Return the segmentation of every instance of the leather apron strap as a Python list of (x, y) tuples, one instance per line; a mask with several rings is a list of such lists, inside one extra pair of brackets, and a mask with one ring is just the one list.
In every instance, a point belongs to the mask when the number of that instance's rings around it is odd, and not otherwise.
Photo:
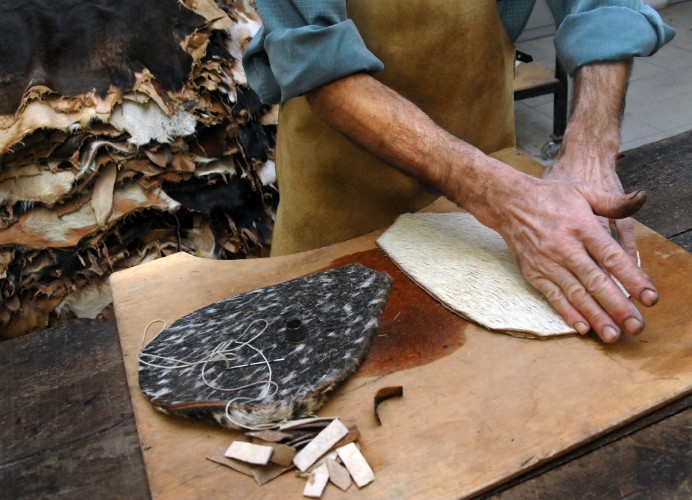
[[(514, 145), (513, 82), (514, 49), (499, 19), (495, 0), (348, 0), (348, 14), (355, 22), (369, 49), (383, 61), (385, 68), (376, 78), (419, 106), (438, 124), (448, 131), (489, 153)], [(286, 102), (280, 109), (276, 159), (280, 198), (272, 248), (272, 256), (299, 252), (352, 238), (391, 224), (398, 214), (420, 210), (439, 196), (427, 190), (424, 185), (400, 172), (353, 143), (314, 115), (303, 96)]]

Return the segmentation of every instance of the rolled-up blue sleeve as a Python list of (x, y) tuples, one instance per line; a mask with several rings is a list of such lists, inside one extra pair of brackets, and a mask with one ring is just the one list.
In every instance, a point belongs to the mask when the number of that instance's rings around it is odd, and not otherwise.
[(367, 49), (354, 23), (347, 18), (345, 0), (256, 0), (256, 5), (263, 21), (263, 25), (246, 49), (243, 59), (243, 64), (249, 84), (265, 103), (271, 104), (288, 100), (326, 83), (360, 72), (375, 73), (383, 69), (383, 63)]
[(673, 38), (676, 30), (664, 24), (659, 14), (640, 0), (553, 0), (551, 6), (558, 28), (555, 35), (555, 43), (557, 54), (566, 71), (572, 76), (581, 66), (593, 63), (628, 59), (635, 56), (650, 56)]

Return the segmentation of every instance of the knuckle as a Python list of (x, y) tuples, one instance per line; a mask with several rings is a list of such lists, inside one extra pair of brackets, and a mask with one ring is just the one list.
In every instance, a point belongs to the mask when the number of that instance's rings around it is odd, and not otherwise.
[(607, 269), (613, 269), (618, 267), (623, 261), (623, 251), (619, 249), (615, 250), (611, 250), (607, 251), (603, 258), (602, 263)]
[(612, 281), (606, 274), (597, 270), (593, 270), (586, 278), (585, 283), (586, 289), (592, 293), (596, 293), (601, 292), (608, 288)]
[(623, 300), (614, 305), (609, 311), (611, 316), (616, 322), (620, 323), (629, 317), (635, 315), (635, 308), (630, 301), (624, 298), (623, 295)]
[(583, 266), (582, 262), (583, 262), (584, 251), (580, 249), (581, 250), (573, 250), (565, 254), (565, 263), (572, 269), (578, 269)]
[(571, 303), (576, 305), (585, 303), (587, 297), (587, 293), (583, 286), (579, 283), (571, 283), (564, 292), (566, 296)]
[(546, 298), (554, 305), (562, 304), (564, 300), (564, 296), (562, 292), (556, 287), (552, 287), (547, 289), (545, 293)]

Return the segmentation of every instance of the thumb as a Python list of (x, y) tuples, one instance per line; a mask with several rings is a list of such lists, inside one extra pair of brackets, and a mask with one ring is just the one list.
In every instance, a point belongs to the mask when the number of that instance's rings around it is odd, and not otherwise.
[(591, 206), (594, 214), (612, 219), (620, 219), (632, 216), (635, 213), (643, 206), (647, 199), (647, 195), (645, 191), (641, 190), (628, 194), (615, 194), (600, 190), (591, 189), (585, 187), (579, 190)]

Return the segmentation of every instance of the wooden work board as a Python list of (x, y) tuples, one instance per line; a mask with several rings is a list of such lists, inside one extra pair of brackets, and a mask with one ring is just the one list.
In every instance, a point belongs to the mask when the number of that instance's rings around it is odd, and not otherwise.
[[(345, 493), (331, 486), (322, 498), (441, 499), (471, 496), (501, 483), (690, 392), (692, 385), (692, 281), (692, 255), (638, 223), (636, 229), (642, 264), (659, 288), (661, 299), (653, 309), (642, 308), (647, 325), (644, 333), (636, 337), (627, 336), (615, 345), (605, 345), (593, 337), (571, 337), (549, 340), (527, 340), (491, 332), (457, 317), (421, 292), (376, 249), (377, 232), (340, 244), (292, 256), (238, 261), (213, 261), (177, 254), (112, 275), (111, 282), (125, 366), (150, 488), (153, 498), (301, 498), (305, 482), (291, 471), (260, 488), (253, 479), (204, 459), (214, 446), (227, 446), (240, 434), (158, 414), (137, 388), (137, 359), (146, 326), (155, 318), (171, 322), (216, 300), (335, 266), (357, 261), (393, 273), (394, 287), (370, 353), (360, 370), (339, 389), (319, 413), (355, 421), (361, 432), (361, 449), (375, 471), (376, 481), (360, 491), (354, 486)], [(373, 415), (373, 397), (379, 388), (398, 385), (404, 387), (404, 397), (383, 402), (379, 409), (382, 426), (378, 426)], [(441, 212), (458, 210), (453, 204), (441, 199), (427, 210)], [(507, 152), (504, 159), (524, 161)]]

